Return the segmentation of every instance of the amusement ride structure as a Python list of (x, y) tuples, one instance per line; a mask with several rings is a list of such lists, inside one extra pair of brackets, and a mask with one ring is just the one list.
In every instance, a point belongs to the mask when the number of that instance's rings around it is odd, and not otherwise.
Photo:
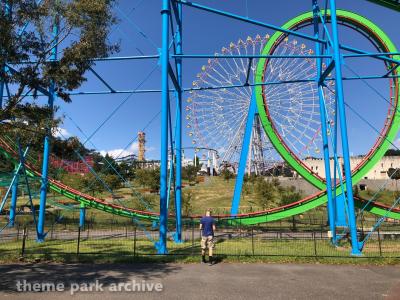
[[(232, 224), (240, 220), (241, 224), (254, 224), (274, 221), (305, 212), (327, 203), (328, 217), (332, 244), (336, 245), (345, 233), (351, 237), (352, 255), (360, 255), (370, 234), (361, 241), (358, 234), (356, 207), (361, 211), (367, 211), (381, 217), (370, 232), (374, 232), (387, 218), (400, 219), (399, 198), (394, 200), (391, 206), (380, 204), (374, 199), (360, 199), (354, 197), (352, 188), (383, 156), (389, 147), (397, 148), (394, 142), (400, 125), (398, 71), (400, 55), (390, 38), (375, 24), (357, 13), (337, 9), (335, 0), (326, 1), (324, 7), (320, 7), (318, 0), (312, 0), (312, 11), (298, 15), (281, 26), (274, 25), (185, 0), (162, 0), (162, 47), (159, 55), (105, 58), (100, 60), (118, 60), (159, 59), (162, 77), (161, 90), (133, 90), (129, 93), (159, 92), (161, 96), (160, 212), (139, 210), (94, 197), (70, 187), (49, 177), (50, 136), (46, 135), (41, 173), (28, 157), (27, 150), (5, 136), (0, 138), (1, 155), (15, 164), (15, 172), (0, 206), (0, 212), (11, 194), (10, 225), (14, 222), (17, 197), (14, 187), (23, 173), (28, 187), (28, 178), (35, 178), (41, 181), (40, 200), (37, 227), (38, 241), (45, 240), (46, 199), (48, 188), (81, 204), (81, 223), (84, 222), (85, 208), (90, 207), (117, 215), (131, 218), (136, 221), (147, 220), (156, 222), (159, 227), (159, 239), (155, 244), (159, 254), (167, 254), (167, 232), (172, 220), (175, 225), (174, 240), (179, 243), (182, 239), (182, 218), (181, 214), (182, 184), (181, 176), (182, 162), (182, 139), (184, 114), (186, 110), (187, 129), (194, 148), (218, 153), (219, 166), (228, 163), (233, 166), (237, 174), (230, 215), (220, 216)], [(239, 210), (242, 188), (246, 170), (263, 175), (273, 168), (286, 164), (320, 191), (294, 203), (264, 211), (242, 214)], [(275, 31), (270, 35), (260, 35), (244, 38), (223, 48), (217, 54), (184, 54), (183, 49), (183, 10), (185, 6)], [(386, 78), (389, 97), (383, 96), (387, 110), (380, 128), (363, 118), (344, 97), (344, 81), (360, 81), (368, 85), (368, 80)], [(368, 152), (357, 166), (351, 170), (347, 112), (352, 110), (377, 136)], [(344, 62), (352, 58), (369, 58), (380, 63), (384, 74), (344, 76), (343, 69), (351, 66)], [(187, 59), (203, 59), (207, 61), (190, 88), (182, 85), (182, 64)], [(374, 51), (361, 49), (340, 42), (339, 32), (342, 27), (363, 37)], [(303, 160), (313, 156), (321, 156), (325, 162), (324, 178), (315, 173)], [(400, 12), (400, 3), (386, 0), (372, 2)], [(173, 188), (175, 197), (175, 213), (168, 213), (169, 193)], [(176, 103), (175, 126), (172, 126), (171, 94), (174, 94)], [(49, 98), (49, 107), (53, 107), (56, 92), (40, 91)], [(56, 60), (57, 48), (55, 44), (50, 60)], [(128, 93), (111, 89), (103, 93)], [(144, 144), (144, 135), (138, 138)], [(338, 160), (343, 156), (343, 166)], [(6, 83), (2, 82), (1, 94)], [(184, 108), (184, 96), (188, 104)], [(144, 150), (138, 154), (144, 157)]]

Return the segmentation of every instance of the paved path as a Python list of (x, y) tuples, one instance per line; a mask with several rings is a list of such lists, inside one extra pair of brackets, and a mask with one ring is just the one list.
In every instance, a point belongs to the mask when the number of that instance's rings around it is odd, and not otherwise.
[[(304, 264), (239, 264), (221, 263), (211, 267), (207, 265), (193, 264), (152, 264), (108, 265), (76, 264), (48, 264), (0, 265), (0, 299), (52, 299), (94, 299), (98, 300), (117, 299), (258, 299), (387, 299), (393, 300), (400, 299), (400, 266), (355, 266), (343, 265), (339, 266)], [(64, 285), (65, 292), (20, 293), (16, 291), (16, 280), (25, 281), (31, 285), (36, 282), (47, 283), (56, 282)], [(148, 284), (162, 283), (163, 292), (113, 292), (109, 290), (114, 283), (142, 283), (144, 279)], [(80, 291), (71, 297), (70, 284), (89, 283), (97, 281), (103, 285), (104, 292), (88, 292)], [(127, 284), (127, 288), (132, 289), (132, 285)]]

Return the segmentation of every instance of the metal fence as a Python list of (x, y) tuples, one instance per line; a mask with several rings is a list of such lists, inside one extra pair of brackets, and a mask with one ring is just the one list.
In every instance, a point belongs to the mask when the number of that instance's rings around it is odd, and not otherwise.
[[(84, 256), (90, 256), (107, 259), (113, 261), (126, 257), (133, 258), (157, 254), (154, 245), (158, 238), (157, 228), (152, 224), (143, 224), (139, 226), (135, 223), (122, 221), (96, 222), (90, 219), (83, 228), (68, 222), (54, 224), (50, 226), (44, 243), (37, 243), (35, 228), (32, 224), (17, 223), (14, 228), (6, 228), (0, 234), (0, 253), (4, 256), (38, 257), (52, 259), (63, 259)], [(338, 246), (334, 248), (330, 243), (326, 222), (317, 219), (296, 217), (288, 220), (251, 226), (245, 226), (239, 222), (233, 225), (218, 219), (217, 224), (215, 255), (221, 258), (228, 256), (280, 256), (303, 257), (350, 257), (350, 243), (345, 232)], [(372, 234), (365, 246), (363, 253), (363, 257), (400, 257), (400, 222), (389, 219), (382, 228)], [(174, 242), (172, 232), (169, 236), (168, 247), (170, 256), (194, 256), (200, 254), (200, 232), (198, 228), (198, 220), (186, 219), (183, 227), (181, 244)], [(359, 231), (360, 238), (366, 234), (374, 219), (365, 219)]]

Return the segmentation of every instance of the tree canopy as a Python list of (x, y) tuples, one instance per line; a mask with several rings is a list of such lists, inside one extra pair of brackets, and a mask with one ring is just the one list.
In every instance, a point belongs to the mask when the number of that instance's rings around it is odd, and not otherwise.
[[(108, 56), (111, 52), (116, 51), (118, 47), (109, 43), (107, 39), (111, 26), (116, 22), (112, 14), (113, 0), (45, 0), (41, 1), (31, 0), (9, 0), (1, 6), (0, 15), (0, 77), (9, 85), (10, 97), (0, 115), (3, 120), (13, 117), (16, 110), (22, 102), (26, 93), (30, 93), (35, 97), (39, 92), (43, 93), (48, 90), (53, 83), (56, 94), (65, 101), (70, 101), (69, 92), (79, 87), (86, 80), (85, 73), (93, 64), (93, 58)], [(50, 60), (52, 49), (56, 46), (58, 47), (57, 60)], [(56, 25), (58, 30), (53, 30)]]

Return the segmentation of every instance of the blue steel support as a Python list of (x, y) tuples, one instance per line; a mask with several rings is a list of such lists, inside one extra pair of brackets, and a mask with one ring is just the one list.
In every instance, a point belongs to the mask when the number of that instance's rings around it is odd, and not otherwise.
[[(0, 204), (0, 213), (1, 213), (5, 205), (9, 195), (11, 191), (15, 181), (16, 181), (19, 173), (22, 167), (22, 161), (20, 161), (15, 170), (13, 178), (11, 181), (10, 185), (7, 190)], [(27, 147), (24, 152), (23, 155), (23, 159), (26, 156), (29, 150), (29, 147)]]
[[(3, 100), (4, 88), (5, 84), (3, 78), (0, 78), (0, 110), (2, 110), (3, 106)], [(2, 65), (1, 67), (2, 71), (4, 71), (4, 67)]]
[[(176, 106), (177, 104), (176, 115), (175, 141), (176, 149), (176, 175), (175, 179), (176, 181), (175, 188), (176, 186), (175, 199), (175, 207), (176, 223), (175, 242), (182, 242), (182, 233), (181, 214), (182, 192), (182, 177), (181, 173), (182, 163), (182, 58), (176, 58), (176, 67), (177, 79), (179, 87), (179, 90), (176, 91)], [(178, 15), (176, 34), (176, 54), (181, 55), (182, 53), (182, 4), (178, 3), (177, 5)]]
[(157, 248), (158, 254), (167, 254), (167, 219), (168, 215), (167, 208), (167, 193), (168, 195), (167, 186), (168, 164), (168, 114), (169, 92), (169, 86), (168, 82), (169, 78), (168, 70), (169, 66), (169, 21), (170, 7), (169, 0), (162, 0), (162, 39), (161, 62), (162, 81), (161, 122), (161, 155), (160, 178), (160, 208), (159, 231), (159, 240), (156, 246)]
[[(169, 174), (167, 188), (167, 211), (169, 211), (169, 207), (171, 192), (171, 187), (173, 187), (173, 191), (175, 195), (176, 191), (175, 186), (175, 156), (175, 151), (174, 147), (175, 147), (174, 141), (175, 137), (172, 133), (172, 122), (170, 102), (169, 101), (168, 109), (168, 113), (169, 135), (171, 159), (169, 161)], [(176, 123), (175, 121), (175, 130), (176, 128)]]
[(346, 184), (347, 195), (348, 215), (352, 248), (351, 255), (361, 255), (360, 246), (357, 235), (357, 227), (356, 223), (354, 202), (352, 188), (352, 183), (349, 151), (347, 129), (346, 117), (344, 101), (344, 97), (342, 77), (342, 60), (340, 52), (337, 20), (336, 11), (336, 0), (330, 0), (331, 16), (331, 23), (333, 43), (333, 58), (335, 62), (336, 92), (339, 114), (340, 125), (342, 145), (343, 156)]
[(286, 29), (270, 24), (262, 22), (238, 15), (221, 10), (210, 7), (197, 3), (191, 1), (183, 0), (177, 0), (177, 2), (195, 8), (215, 14), (227, 17), (233, 19), (241, 21), (247, 23), (263, 27), (277, 31), (285, 33), (292, 36), (296, 36), (311, 41), (323, 43), (325, 44), (328, 41), (320, 39), (315, 39), (315, 37), (307, 34), (303, 34), (302, 32), (291, 30)]
[(80, 211), (79, 226), (82, 230), (83, 229), (85, 225), (86, 212), (86, 208), (84, 204), (82, 202), (80, 205)]
[(244, 136), (242, 143), (241, 153), (240, 158), (237, 176), (236, 179), (234, 193), (231, 206), (231, 215), (234, 216), (238, 214), (243, 183), (246, 167), (247, 160), (249, 155), (249, 151), (252, 132), (254, 119), (256, 115), (257, 109), (255, 97), (254, 92), (253, 93), (250, 102), (246, 124)]
[(19, 169), (16, 165), (14, 172), (15, 172), (14, 177), (15, 175), (15, 180), (12, 186), (12, 190), (11, 193), (12, 193), (10, 206), (9, 219), (9, 227), (14, 227), (16, 213), (17, 199), (18, 193), (19, 173)]
[[(321, 129), (323, 146), (323, 150), (325, 169), (326, 187), (328, 202), (328, 215), (329, 227), (331, 232), (332, 238), (331, 240), (333, 244), (336, 244), (336, 233), (334, 209), (332, 195), (332, 184), (330, 166), (330, 160), (328, 140), (327, 131), (327, 127), (325, 109), (325, 102), (323, 90), (323, 87), (320, 83), (320, 79), (322, 71), (322, 62), (321, 58), (316, 58), (317, 80), (319, 98), (319, 102), (321, 123)], [(312, 0), (313, 7), (314, 29), (314, 37), (319, 39), (319, 13), (318, 0)], [(319, 43), (315, 43), (316, 55), (321, 55), (321, 48)]]
[[(0, 110), (2, 110), (3, 106), (3, 98), (5, 82), (3, 77), (2, 79), (0, 76)], [(4, 9), (5, 16), (7, 16), (10, 12), (10, 6), (9, 6), (7, 1), (2, 1), (2, 3), (1, 3)], [(1, 68), (1, 72), (6, 72), (5, 65), (1, 65), (0, 68)], [(0, 55), (6, 55), (2, 53), (1, 53)]]
[[(43, 242), (46, 234), (44, 232), (45, 219), (46, 207), (47, 194), (48, 180), (48, 169), (50, 149), (51, 128), (49, 126), (46, 130), (46, 135), (44, 141), (44, 147), (42, 169), (42, 173), (40, 193), (40, 202), (38, 222), (38, 233), (37, 242)], [(53, 47), (51, 51), (51, 61), (56, 61), (57, 57), (58, 28), (59, 26), (57, 17), (55, 17), (53, 28)], [(50, 85), (48, 101), (48, 105), (51, 112), (51, 118), (53, 118), (53, 108), (55, 96), (54, 81)]]

